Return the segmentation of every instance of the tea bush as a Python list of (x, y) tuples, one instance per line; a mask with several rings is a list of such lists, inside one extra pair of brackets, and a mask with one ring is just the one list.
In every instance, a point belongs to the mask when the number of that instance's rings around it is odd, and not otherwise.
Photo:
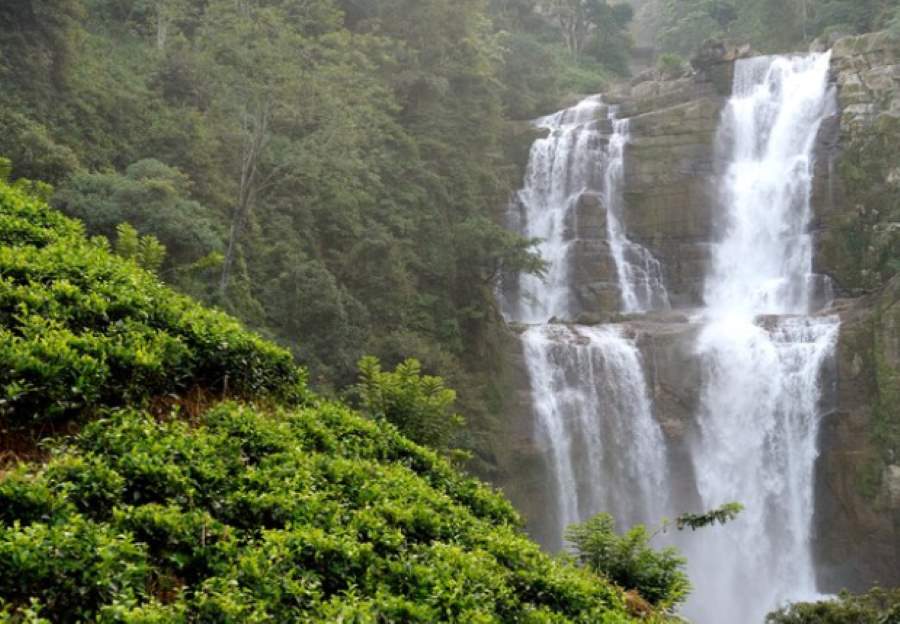
[(435, 452), (412, 444), (389, 425), (365, 420), (342, 405), (330, 403), (264, 414), (253, 408), (227, 402), (210, 410), (194, 425), (175, 418), (161, 420), (139, 411), (120, 410), (87, 425), (79, 435), (58, 445), (46, 466), (13, 469), (0, 482), (0, 594), (6, 602), (6, 621), (24, 621), (28, 609), (53, 622), (291, 622), (627, 622), (621, 593), (597, 576), (546, 556), (520, 532), (518, 516), (504, 499), (472, 479), (462, 476)]
[(0, 320), (0, 424), (4, 429), (31, 427), (77, 417), (92, 409), (140, 404), (156, 397), (182, 393), (198, 386), (211, 394), (299, 402), (305, 394), (303, 375), (287, 352), (246, 331), (232, 317), (204, 308), (163, 286), (154, 276), (110, 252), (104, 240), (87, 240), (79, 223), (61, 216), (21, 185), (0, 184)]
[(856, 595), (845, 592), (830, 599), (817, 602), (792, 604), (768, 615), (765, 624), (900, 624), (900, 589), (887, 590), (877, 587), (864, 594)]

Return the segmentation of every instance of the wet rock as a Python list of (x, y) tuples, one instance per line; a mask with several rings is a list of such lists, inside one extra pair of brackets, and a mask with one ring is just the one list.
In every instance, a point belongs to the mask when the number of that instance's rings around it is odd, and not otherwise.
[(626, 154), (625, 173), (625, 224), (629, 237), (648, 248), (661, 263), (672, 303), (676, 307), (692, 307), (699, 304), (702, 296), (702, 285), (709, 259), (709, 243), (713, 238), (713, 217), (716, 204), (713, 181), (715, 170), (715, 138), (724, 99), (715, 97), (705, 97), (640, 115), (632, 119), (632, 142)]
[(736, 46), (728, 44), (720, 40), (712, 39), (706, 41), (691, 60), (691, 66), (713, 84), (720, 95), (730, 95), (733, 82), (735, 61), (742, 58), (748, 58), (754, 55), (750, 46)]
[(896, 441), (889, 432), (900, 430), (900, 337), (900, 281), (899, 277), (881, 292), (859, 299), (839, 302), (836, 309), (842, 320), (832, 405), (824, 423), (820, 442), (821, 454), (817, 466), (816, 552), (822, 591), (836, 591), (844, 587), (862, 591), (874, 584), (900, 585), (900, 499), (897, 495)]

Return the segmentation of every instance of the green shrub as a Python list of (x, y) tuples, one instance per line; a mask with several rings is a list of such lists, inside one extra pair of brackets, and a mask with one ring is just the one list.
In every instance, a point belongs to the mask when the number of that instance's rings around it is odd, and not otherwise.
[(4, 502), (0, 539), (0, 593), (6, 601), (9, 621), (26, 621), (29, 608), (48, 621), (157, 622), (331, 622), (340, 616), (358, 621), (459, 622), (627, 622), (620, 591), (589, 572), (548, 557), (522, 534), (517, 516), (508, 502), (476, 481), (459, 474), (433, 451), (411, 444), (390, 425), (365, 420), (340, 404), (322, 403), (314, 407), (266, 414), (234, 404), (220, 404), (192, 425), (175, 419), (162, 420), (137, 411), (120, 411), (87, 425), (76, 437), (60, 445), (44, 468), (15, 470), (0, 478), (0, 502)]
[(299, 400), (305, 394), (303, 376), (288, 353), (248, 332), (228, 316), (204, 308), (168, 289), (133, 262), (114, 256), (103, 242), (86, 239), (79, 224), (63, 217), (19, 187), (0, 183), (0, 298), (0, 359), (5, 363), (0, 373), (0, 418), (6, 428), (30, 427), (70, 418), (98, 408), (141, 403), (160, 396), (176, 395), (198, 387), (213, 395)]
[(359, 363), (360, 382), (357, 389), (363, 412), (375, 419), (384, 419), (393, 424), (406, 436), (416, 442), (444, 452), (450, 451), (453, 437), (458, 433), (464, 424), (463, 418), (452, 410), (457, 396), (452, 389), (446, 388), (441, 378), (421, 374), (421, 364), (415, 359), (406, 360), (397, 366), (394, 372), (383, 372), (377, 358), (365, 356)]
[(124, 175), (113, 173), (78, 173), (59, 186), (53, 198), (53, 205), (68, 215), (83, 221), (89, 232), (106, 236), (110, 240), (117, 238), (119, 225), (127, 222), (143, 235), (153, 235), (169, 250), (171, 262), (181, 265), (191, 263), (213, 252), (224, 251), (222, 227), (216, 223), (215, 215), (209, 208), (189, 198), (192, 186), (186, 176), (179, 170), (152, 159), (145, 159), (130, 165)]
[(687, 72), (687, 64), (683, 57), (672, 53), (665, 53), (660, 55), (657, 61), (657, 71), (663, 78), (672, 79), (682, 77)]
[(0, 108), (0, 127), (4, 128), (0, 136), (0, 153), (11, 158), (15, 165), (12, 173), (15, 178), (26, 178), (40, 180), (53, 184), (58, 184), (80, 169), (80, 164), (76, 155), (70, 148), (55, 141), (51, 130), (21, 113), (5, 106)]
[(766, 624), (897, 624), (900, 620), (900, 589), (888, 590), (876, 588), (863, 595), (853, 595), (846, 592), (835, 598), (814, 603), (798, 603), (769, 614), (766, 619)]
[(635, 590), (645, 599), (655, 606), (669, 608), (684, 601), (691, 587), (684, 569), (687, 560), (673, 548), (655, 550), (648, 545), (650, 535), (644, 525), (637, 525), (622, 535), (616, 533), (614, 520), (609, 514), (600, 514), (582, 524), (572, 526), (567, 531), (566, 538), (574, 547), (576, 559), (580, 564), (606, 577), (624, 589)]
[(113, 599), (130, 599), (143, 594), (148, 574), (144, 549), (129, 537), (108, 526), (96, 525), (78, 515), (53, 524), (38, 523), (0, 527), (0, 595), (10, 604), (27, 606), (32, 598), (38, 598), (54, 622), (80, 622), (95, 614), (101, 605)]

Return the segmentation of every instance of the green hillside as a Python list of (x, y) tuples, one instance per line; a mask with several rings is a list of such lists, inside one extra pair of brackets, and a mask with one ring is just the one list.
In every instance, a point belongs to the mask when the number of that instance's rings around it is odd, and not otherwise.
[(250, 334), (225, 315), (210, 311), (171, 291), (131, 261), (115, 256), (104, 241), (86, 239), (80, 224), (56, 213), (29, 192), (29, 185), (0, 183), (0, 297), (4, 435), (26, 446), (64, 422), (78, 433), (31, 449), (29, 464), (6, 459), (0, 467), (0, 591), (3, 622), (506, 622), (628, 622), (623, 593), (595, 575), (544, 554), (521, 531), (519, 518), (509, 503), (481, 483), (457, 473), (440, 455), (411, 443), (389, 425), (368, 421), (340, 403), (320, 399), (305, 389), (303, 377), (286, 352)]

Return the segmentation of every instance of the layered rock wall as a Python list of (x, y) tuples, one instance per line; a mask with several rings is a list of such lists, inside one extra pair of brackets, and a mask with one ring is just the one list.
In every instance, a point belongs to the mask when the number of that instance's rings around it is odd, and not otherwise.
[(839, 103), (839, 116), (821, 131), (814, 200), (817, 234), (816, 270), (832, 277), (842, 321), (837, 364), (834, 408), (824, 423), (817, 477), (817, 553), (823, 590), (836, 591), (844, 587), (863, 591), (873, 584), (900, 585), (900, 351), (900, 281), (894, 276), (900, 268), (900, 43), (885, 32), (841, 39), (833, 45), (832, 72)]

